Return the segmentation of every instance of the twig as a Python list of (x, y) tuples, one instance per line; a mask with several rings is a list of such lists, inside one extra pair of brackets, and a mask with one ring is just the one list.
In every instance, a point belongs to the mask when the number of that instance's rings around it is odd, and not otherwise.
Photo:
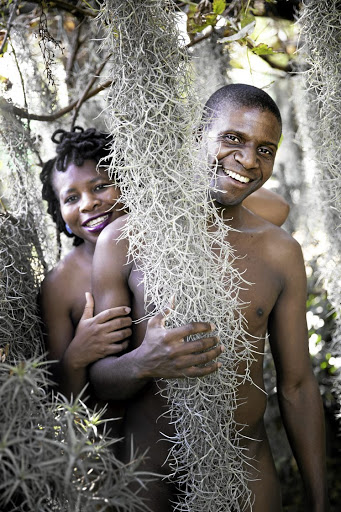
[[(25, 84), (22, 72), (21, 71), (17, 57), (16, 52), (11, 40), (10, 39), (12, 51), (16, 65), (20, 78), (22, 89), (24, 100), (25, 108), (28, 109), (28, 106), (26, 93)], [(30, 123), (29, 119), (27, 125), (28, 123), (27, 129), (28, 127), (28, 132), (30, 135)]]
[(208, 33), (197, 38), (189, 42), (186, 46), (188, 48), (193, 46), (208, 38), (212, 35), (213, 30), (211, 26), (211, 30)]
[[(74, 16), (81, 15), (88, 16), (94, 18), (98, 15), (98, 11), (84, 8), (71, 4), (62, 0), (49, 1), (47, 7), (52, 8), (59, 8), (71, 13), (71, 14), (76, 15)], [(33, 3), (36, 3), (40, 5), (41, 5), (42, 1), (40, 0), (29, 0)]]
[(66, 70), (66, 82), (69, 83), (70, 81), (70, 77), (71, 73), (76, 57), (76, 56), (81, 45), (80, 36), (82, 25), (82, 21), (77, 27), (74, 32), (74, 36), (73, 38), (71, 51), (69, 57), (67, 61)]
[(19, 0), (15, 0), (11, 6), (10, 7), (10, 13), (8, 21), (5, 35), (0, 48), (0, 56), (4, 51), (4, 50), (13, 22), (13, 18), (17, 8)]
[[(73, 110), (77, 105), (79, 100), (77, 100), (55, 113), (48, 115), (39, 115), (28, 112), (21, 108), (17, 107), (13, 105), (3, 98), (0, 98), (0, 109), (11, 112), (21, 118), (40, 121), (51, 122), (56, 120)], [(96, 95), (103, 90), (107, 88), (112, 84), (112, 80), (108, 80), (94, 89), (85, 97), (84, 101)]]
[(97, 79), (100, 75), (104, 67), (111, 55), (110, 53), (106, 59), (105, 59), (89, 82), (81, 97), (79, 99), (76, 106), (75, 107), (72, 121), (71, 126), (71, 130), (75, 124), (79, 111), (82, 105), (86, 100), (87, 99), (87, 95), (91, 89)]

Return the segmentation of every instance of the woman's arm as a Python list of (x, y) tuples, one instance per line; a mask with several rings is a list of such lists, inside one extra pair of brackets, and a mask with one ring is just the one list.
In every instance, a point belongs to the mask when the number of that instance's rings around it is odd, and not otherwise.
[(71, 320), (71, 306), (63, 278), (52, 274), (46, 277), (42, 285), (40, 300), (42, 318), (45, 326), (45, 337), (49, 360), (56, 362), (51, 365), (51, 371), (57, 389), (69, 398), (78, 395), (88, 381), (87, 370), (88, 365), (101, 358), (121, 352), (128, 346), (127, 338), (131, 335), (131, 320), (129, 316), (130, 308), (119, 307), (106, 310), (93, 317), (94, 305), (92, 295), (86, 292), (86, 302), (83, 314), (76, 329), (75, 329)]

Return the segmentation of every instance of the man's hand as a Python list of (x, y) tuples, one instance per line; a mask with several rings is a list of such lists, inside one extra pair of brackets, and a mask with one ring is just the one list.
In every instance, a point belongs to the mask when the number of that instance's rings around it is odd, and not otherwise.
[(128, 339), (132, 333), (130, 328), (132, 321), (128, 315), (131, 309), (127, 307), (118, 307), (105, 310), (93, 317), (94, 309), (94, 301), (91, 293), (86, 292), (86, 303), (83, 314), (77, 327), (75, 335), (67, 350), (67, 356), (68, 364), (76, 369), (85, 367), (101, 358), (119, 353), (126, 349), (128, 345)]
[(165, 328), (166, 316), (170, 313), (168, 309), (165, 313), (159, 313), (149, 320), (146, 333), (143, 342), (136, 351), (135, 363), (138, 369), (138, 375), (139, 379), (158, 378), (201, 377), (216, 371), (222, 364), (214, 361), (223, 351), (224, 347), (219, 343), (219, 339), (215, 336), (206, 337), (198, 340), (186, 342), (183, 340), (189, 335), (209, 333), (215, 329), (214, 325), (207, 322), (194, 322), (180, 327), (169, 329)]

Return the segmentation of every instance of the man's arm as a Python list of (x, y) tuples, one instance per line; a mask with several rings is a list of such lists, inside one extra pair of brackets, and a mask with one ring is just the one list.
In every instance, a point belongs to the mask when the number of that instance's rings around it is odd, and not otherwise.
[(288, 216), (290, 208), (288, 203), (278, 194), (263, 187), (254, 192), (243, 201), (243, 205), (254, 213), (275, 225), (280, 226), (284, 223)]
[[(164, 327), (165, 315), (160, 313), (149, 320), (146, 333), (142, 343), (135, 349), (118, 357), (109, 357), (98, 361), (90, 367), (90, 380), (98, 397), (105, 400), (123, 400), (132, 396), (144, 387), (147, 382), (154, 378), (200, 377), (216, 371), (221, 364), (213, 361), (221, 354), (223, 349), (215, 335), (201, 340), (184, 343), (184, 338), (189, 335), (199, 333), (210, 333), (213, 329), (212, 324), (205, 322), (197, 322), (169, 330)], [(120, 218), (103, 230), (97, 242), (93, 263), (93, 292), (97, 312), (120, 305), (130, 306), (130, 294), (128, 283), (130, 268), (127, 264), (127, 240), (117, 241), (124, 218)], [(203, 368), (196, 365), (209, 364)]]
[(294, 241), (289, 241), (286, 247), (281, 250), (281, 264), (284, 269), (284, 286), (269, 320), (269, 337), (277, 373), (278, 398), (282, 417), (289, 441), (301, 473), (305, 488), (307, 499), (307, 512), (326, 512), (328, 507), (325, 460), (325, 437), (323, 407), (318, 385), (312, 370), (308, 348), (308, 341), (306, 321), (306, 278), (302, 254), (299, 245)]

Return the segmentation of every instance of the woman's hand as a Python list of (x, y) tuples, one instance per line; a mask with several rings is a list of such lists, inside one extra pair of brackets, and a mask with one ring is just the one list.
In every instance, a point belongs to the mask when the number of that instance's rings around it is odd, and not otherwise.
[(128, 345), (128, 339), (132, 333), (130, 327), (132, 323), (131, 317), (127, 316), (130, 312), (130, 308), (125, 306), (108, 309), (103, 311), (95, 316), (93, 316), (94, 310), (94, 300), (91, 293), (86, 292), (86, 302), (83, 314), (76, 329), (75, 335), (64, 355), (64, 360), (68, 365), (75, 369), (85, 368), (91, 363), (110, 355), (114, 355), (119, 353), (126, 349)]

